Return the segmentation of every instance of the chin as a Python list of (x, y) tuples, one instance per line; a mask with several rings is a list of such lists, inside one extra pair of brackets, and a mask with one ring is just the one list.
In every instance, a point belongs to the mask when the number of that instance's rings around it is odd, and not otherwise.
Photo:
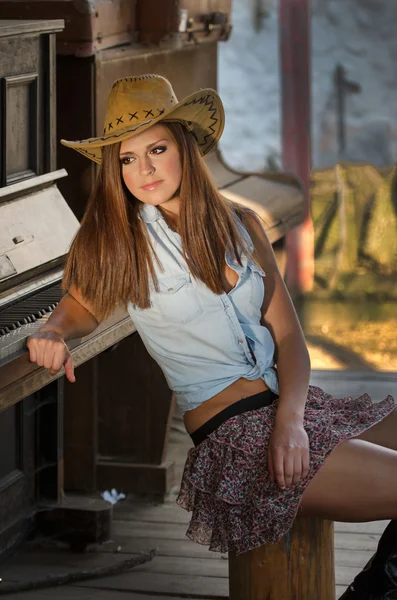
[(163, 190), (156, 192), (156, 191), (144, 193), (142, 194), (141, 190), (137, 190), (137, 194), (132, 192), (137, 199), (143, 203), (154, 206), (159, 206), (164, 205), (173, 200), (178, 194), (178, 188), (170, 193)]

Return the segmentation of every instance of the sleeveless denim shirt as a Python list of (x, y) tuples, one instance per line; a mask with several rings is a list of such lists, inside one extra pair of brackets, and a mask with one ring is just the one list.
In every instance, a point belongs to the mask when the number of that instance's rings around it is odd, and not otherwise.
[[(128, 311), (149, 353), (160, 366), (171, 390), (175, 392), (177, 403), (182, 413), (195, 408), (227, 387), (240, 378), (251, 380), (262, 378), (271, 390), (278, 394), (278, 382), (274, 367), (274, 342), (268, 329), (260, 324), (261, 310), (264, 294), (264, 272), (246, 255), (242, 253), (242, 267), (238, 264), (232, 252), (226, 251), (226, 264), (238, 274), (237, 284), (229, 293), (215, 294), (202, 282), (192, 277), (183, 255), (180, 236), (170, 228), (156, 207), (145, 204), (140, 211), (140, 216), (145, 223), (155, 252), (164, 270), (153, 261), (158, 279), (159, 289), (158, 293), (151, 285), (151, 306), (143, 310), (129, 303)], [(248, 233), (236, 215), (236, 222), (252, 250), (253, 246)]]

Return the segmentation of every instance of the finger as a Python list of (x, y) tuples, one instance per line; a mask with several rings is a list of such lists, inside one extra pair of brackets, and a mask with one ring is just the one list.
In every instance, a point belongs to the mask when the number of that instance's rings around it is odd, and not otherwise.
[(55, 375), (61, 368), (64, 363), (65, 359), (65, 347), (60, 348), (56, 351), (54, 352), (53, 357), (52, 363), (50, 369), (50, 373), (51, 375)]
[(29, 360), (34, 363), (35, 361), (36, 363), (37, 355), (36, 348), (34, 343), (31, 340), (30, 343), (28, 341), (27, 347), (29, 354)]
[(308, 476), (310, 467), (310, 450), (306, 448), (302, 456), (302, 478), (304, 479)]
[(269, 445), (268, 452), (268, 470), (270, 479), (273, 484), (275, 480), (274, 474), (273, 461), (272, 454), (270, 446)]
[(47, 342), (45, 345), (43, 355), (43, 364), (44, 368), (49, 369), (50, 369), (53, 362), (54, 354), (56, 351), (56, 346), (51, 342)]
[(71, 355), (69, 354), (67, 360), (66, 358), (65, 367), (65, 374), (68, 380), (72, 383), (76, 382), (75, 381), (74, 369), (73, 362)]
[(292, 481), (292, 486), (295, 486), (301, 480), (302, 474), (302, 457), (303, 456), (299, 455), (295, 457), (294, 464), (294, 471)]
[(36, 362), (38, 366), (43, 366), (44, 362), (44, 352), (45, 348), (41, 342), (36, 342), (35, 346), (36, 348)]
[(295, 464), (294, 461), (294, 456), (289, 454), (287, 454), (284, 458), (284, 473), (285, 485), (288, 490), (291, 487), (293, 479), (294, 473)]
[(282, 490), (286, 488), (285, 476), (284, 471), (284, 465), (283, 454), (279, 451), (275, 451), (273, 454), (273, 461), (275, 476), (277, 483)]

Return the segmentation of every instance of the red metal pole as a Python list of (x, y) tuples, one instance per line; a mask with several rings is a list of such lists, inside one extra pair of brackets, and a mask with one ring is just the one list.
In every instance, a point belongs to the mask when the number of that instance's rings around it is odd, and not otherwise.
[(286, 238), (287, 258), (286, 276), (289, 289), (294, 294), (301, 294), (312, 290), (314, 275), (314, 238), (310, 207), (309, 187), (311, 163), (311, 97), (310, 53), (311, 49), (310, 38), (310, 0), (279, 0), (280, 45), (281, 59), (282, 117), (282, 141), (284, 169), (299, 176), (304, 186), (305, 200), (305, 222), (287, 234)]

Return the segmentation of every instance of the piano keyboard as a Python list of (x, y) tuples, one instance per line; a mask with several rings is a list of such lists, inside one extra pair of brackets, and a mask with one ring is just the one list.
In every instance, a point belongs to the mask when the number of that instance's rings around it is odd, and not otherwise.
[(51, 313), (38, 319), (35, 322), (27, 324), (17, 328), (4, 335), (0, 336), (0, 362), (25, 350), (27, 338), (34, 333), (45, 323), (46, 323)]
[(56, 285), (35, 294), (5, 308), (0, 311), (0, 336), (7, 334), (23, 326), (34, 322), (38, 319), (44, 317), (52, 312), (60, 300), (63, 294), (59, 286), (60, 285)]
[(24, 351), (27, 338), (46, 322), (61, 298), (63, 294), (59, 284), (50, 287), (17, 302), (0, 311), (0, 361), (7, 360), (13, 355)]

